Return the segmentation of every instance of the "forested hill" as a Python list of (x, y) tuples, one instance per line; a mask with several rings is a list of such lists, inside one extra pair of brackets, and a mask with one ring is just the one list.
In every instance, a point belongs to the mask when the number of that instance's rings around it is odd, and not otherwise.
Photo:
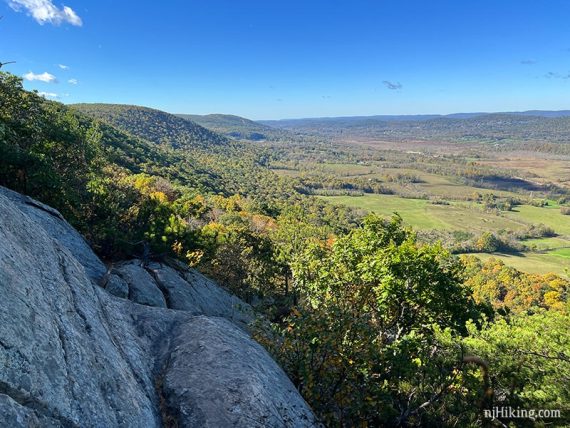
[(226, 145), (229, 141), (224, 137), (191, 121), (183, 119), (171, 114), (161, 111), (144, 107), (128, 105), (102, 104), (74, 104), (74, 109), (90, 116), (108, 123), (131, 134), (158, 144), (162, 143), (177, 148), (210, 148), (214, 146)]
[(178, 117), (191, 121), (234, 140), (243, 140), (256, 142), (261, 141), (286, 142), (292, 142), (299, 141), (300, 137), (292, 132), (263, 124), (243, 117), (233, 115), (221, 114), (198, 115), (184, 114), (177, 114)]
[(265, 140), (270, 138), (273, 133), (284, 133), (287, 131), (281, 131), (239, 116), (222, 114), (197, 115), (185, 114), (179, 114), (178, 117), (194, 122), (204, 127), (231, 138), (255, 141)]
[(270, 155), (265, 148), (242, 142), (228, 139), (189, 120), (158, 110), (137, 106), (102, 104), (79, 104), (70, 106), (73, 110), (98, 120), (105, 125), (134, 137), (159, 145), (162, 158), (159, 165), (148, 173), (165, 177), (185, 186), (196, 188), (203, 192), (221, 193), (227, 196), (237, 194), (251, 197), (255, 196), (267, 200), (279, 199), (293, 191), (291, 186), (286, 184), (265, 166)]
[[(79, 112), (79, 116), (86, 126), (97, 128), (100, 133), (102, 148), (107, 153), (106, 162), (128, 169), (130, 173), (144, 173), (162, 177), (183, 186), (202, 192), (230, 195), (237, 192), (248, 193), (243, 183), (250, 177), (246, 174), (238, 174), (240, 181), (231, 176), (239, 169), (245, 169), (253, 175), (259, 174), (262, 169), (257, 164), (257, 154), (235, 144), (221, 136), (196, 124), (176, 117), (165, 112), (143, 107), (134, 106), (99, 104), (82, 104), (69, 107), (70, 112)], [(51, 103), (59, 108), (65, 108), (57, 103)]]
[(193, 123), (159, 111), (138, 107), (96, 105), (68, 106), (44, 99), (36, 93), (23, 90), (21, 78), (0, 71), (0, 185), (36, 198), (56, 208), (85, 235), (102, 257), (112, 257), (135, 250), (129, 243), (147, 241), (158, 251), (171, 250), (173, 243), (182, 248), (188, 242), (188, 249), (197, 242), (195, 234), (186, 223), (178, 224), (179, 219), (187, 219), (196, 207), (201, 215), (214, 209), (208, 198), (214, 195), (220, 200), (233, 195), (251, 198), (258, 212), (274, 212), (277, 202), (294, 193), (293, 187), (263, 165), (265, 157), (263, 150), (226, 139)]

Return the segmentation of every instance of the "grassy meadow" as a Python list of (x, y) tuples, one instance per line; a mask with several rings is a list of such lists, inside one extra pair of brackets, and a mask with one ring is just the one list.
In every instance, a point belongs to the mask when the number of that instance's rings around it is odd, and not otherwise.
[(522, 230), (528, 225), (541, 223), (551, 227), (560, 236), (525, 240), (525, 244), (536, 248), (536, 250), (513, 254), (490, 254), (478, 253), (474, 254), (485, 260), (494, 257), (502, 259), (506, 264), (527, 272), (536, 273), (554, 272), (564, 275), (566, 268), (570, 268), (570, 217), (561, 215), (559, 209), (551, 207), (540, 208), (526, 205), (516, 207), (511, 211), (497, 214), (486, 212), (480, 204), (459, 202), (448, 205), (436, 205), (427, 200), (402, 198), (395, 195), (366, 195), (362, 196), (323, 196), (323, 198), (333, 203), (363, 209), (387, 216), (398, 213), (406, 223), (418, 230), (466, 231), (475, 233), (488, 231), (497, 232), (503, 229)]
[(459, 202), (452, 202), (448, 205), (438, 205), (424, 199), (412, 199), (402, 198), (396, 195), (364, 195), (362, 196), (328, 196), (322, 197), (331, 202), (363, 209), (387, 216), (397, 213), (403, 218), (404, 222), (420, 230), (436, 229), (449, 231), (464, 230), (475, 232), (481, 232), (489, 230), (497, 231), (501, 229), (522, 230), (526, 223), (516, 219), (485, 212), (480, 204)]

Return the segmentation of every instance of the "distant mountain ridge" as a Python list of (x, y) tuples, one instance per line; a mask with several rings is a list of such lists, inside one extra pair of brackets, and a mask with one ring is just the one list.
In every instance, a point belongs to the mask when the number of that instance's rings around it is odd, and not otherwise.
[(225, 114), (211, 114), (205, 115), (177, 114), (178, 118), (183, 118), (222, 135), (233, 140), (239, 140), (255, 142), (269, 141), (276, 142), (298, 142), (304, 139), (292, 132), (276, 127), (269, 126), (240, 116)]
[(531, 116), (549, 118), (567, 117), (570, 116), (570, 110), (561, 110), (557, 111), (543, 110), (530, 110), (526, 111), (504, 112), (476, 112), (441, 114), (398, 115), (378, 115), (356, 116), (344, 116), (316, 117), (284, 119), (260, 120), (256, 122), (267, 126), (274, 126), (281, 127), (285, 125), (290, 125), (297, 124), (309, 121), (335, 121), (356, 122), (370, 120), (387, 121), (385, 122), (398, 121), (421, 121), (444, 118), (455, 119), (468, 119), (482, 116), (493, 115)]
[(265, 125), (272, 126), (295, 133), (334, 139), (369, 139), (393, 141), (412, 140), (490, 142), (509, 142), (570, 143), (570, 111), (535, 111), (496, 113), (460, 113), (449, 115), (381, 116), (368, 116), (324, 118), (291, 119), (272, 121), (260, 121)]
[(272, 141), (277, 142), (310, 144), (323, 138), (330, 139), (356, 138), (386, 140), (426, 140), (492, 142), (514, 141), (548, 143), (570, 143), (570, 110), (554, 111), (532, 110), (520, 112), (492, 113), (456, 113), (448, 115), (389, 115), (292, 119), (256, 122), (239, 116), (223, 114), (197, 115), (182, 114), (176, 115), (144, 107), (112, 104), (75, 104), (72, 108), (108, 123), (139, 138), (178, 149), (195, 150), (226, 155), (232, 144), (239, 144), (239, 141), (254, 142)]

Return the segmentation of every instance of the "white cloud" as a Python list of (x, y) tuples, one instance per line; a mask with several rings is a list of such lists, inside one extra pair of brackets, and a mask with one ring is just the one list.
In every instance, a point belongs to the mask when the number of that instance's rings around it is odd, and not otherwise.
[(55, 93), (49, 92), (38, 92), (39, 95), (45, 98), (59, 98), (59, 95)]
[(67, 6), (63, 6), (61, 9), (53, 4), (52, 0), (7, 0), (11, 8), (16, 11), (27, 10), (29, 16), (31, 16), (40, 24), (48, 23), (56, 25), (63, 23), (68, 23), (75, 26), (82, 26), (82, 21), (81, 19), (74, 10)]
[(31, 81), (41, 81), (47, 83), (56, 83), (57, 81), (56, 77), (53, 75), (47, 72), (45, 72), (41, 74), (36, 74), (30, 71), (23, 76), (26, 80)]
[(68, 70), (69, 68), (69, 66), (61, 64), (57, 64), (59, 65), (57, 66), (63, 70)]
[(68, 82), (69, 84), (76, 85), (78, 84), (78, 80), (76, 79), (69, 79)]

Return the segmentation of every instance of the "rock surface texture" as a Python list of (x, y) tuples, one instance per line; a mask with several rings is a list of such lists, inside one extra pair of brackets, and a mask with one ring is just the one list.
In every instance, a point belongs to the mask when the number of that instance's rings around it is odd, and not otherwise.
[(245, 327), (254, 316), (250, 307), (195, 271), (153, 263), (145, 265), (137, 259), (107, 269), (77, 232), (67, 224), (58, 212), (25, 196), (0, 188), (0, 427), (146, 427), (172, 426), (185, 427), (304, 427), (317, 425), (310, 410), (287, 377), (261, 346), (251, 339)]

